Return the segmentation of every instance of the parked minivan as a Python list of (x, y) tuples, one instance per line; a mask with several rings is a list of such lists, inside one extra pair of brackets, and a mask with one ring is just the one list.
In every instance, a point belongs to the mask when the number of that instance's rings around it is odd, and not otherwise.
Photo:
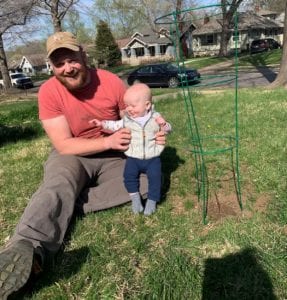
[(250, 48), (250, 52), (251, 54), (256, 53), (258, 53), (275, 49), (281, 48), (281, 46), (277, 41), (272, 38), (265, 38), (263, 39), (257, 39), (252, 41)]

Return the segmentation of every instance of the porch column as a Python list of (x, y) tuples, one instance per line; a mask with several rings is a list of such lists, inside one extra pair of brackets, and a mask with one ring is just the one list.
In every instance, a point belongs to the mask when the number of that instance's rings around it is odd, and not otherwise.
[(150, 56), (150, 52), (148, 48), (149, 47), (144, 47), (144, 56)]
[(125, 49), (121, 49), (121, 54), (123, 59), (127, 58), (127, 54)]
[(136, 57), (136, 52), (134, 48), (131, 48), (131, 57)]
[(160, 46), (161, 45), (157, 44), (155, 46), (155, 56), (160, 56), (161, 55), (160, 52)]

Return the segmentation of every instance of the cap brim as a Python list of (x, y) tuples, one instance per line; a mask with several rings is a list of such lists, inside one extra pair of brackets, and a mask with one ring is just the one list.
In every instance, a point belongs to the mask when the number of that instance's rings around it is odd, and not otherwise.
[(80, 51), (80, 47), (75, 45), (61, 44), (61, 45), (53, 47), (47, 54), (48, 59), (54, 51), (58, 49), (65, 48), (76, 52)]

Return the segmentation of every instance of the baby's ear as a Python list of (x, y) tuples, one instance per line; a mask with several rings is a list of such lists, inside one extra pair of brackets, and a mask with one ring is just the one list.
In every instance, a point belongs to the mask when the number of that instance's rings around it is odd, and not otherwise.
[(147, 101), (146, 104), (146, 109), (149, 110), (152, 108), (153, 108), (153, 106), (150, 101)]

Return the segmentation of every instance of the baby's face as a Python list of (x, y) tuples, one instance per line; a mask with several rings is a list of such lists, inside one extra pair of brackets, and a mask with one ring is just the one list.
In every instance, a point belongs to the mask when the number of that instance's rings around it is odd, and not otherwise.
[(129, 116), (133, 118), (141, 117), (145, 115), (149, 110), (151, 106), (151, 102), (144, 97), (126, 97), (125, 96), (124, 101), (126, 105), (126, 111)]

